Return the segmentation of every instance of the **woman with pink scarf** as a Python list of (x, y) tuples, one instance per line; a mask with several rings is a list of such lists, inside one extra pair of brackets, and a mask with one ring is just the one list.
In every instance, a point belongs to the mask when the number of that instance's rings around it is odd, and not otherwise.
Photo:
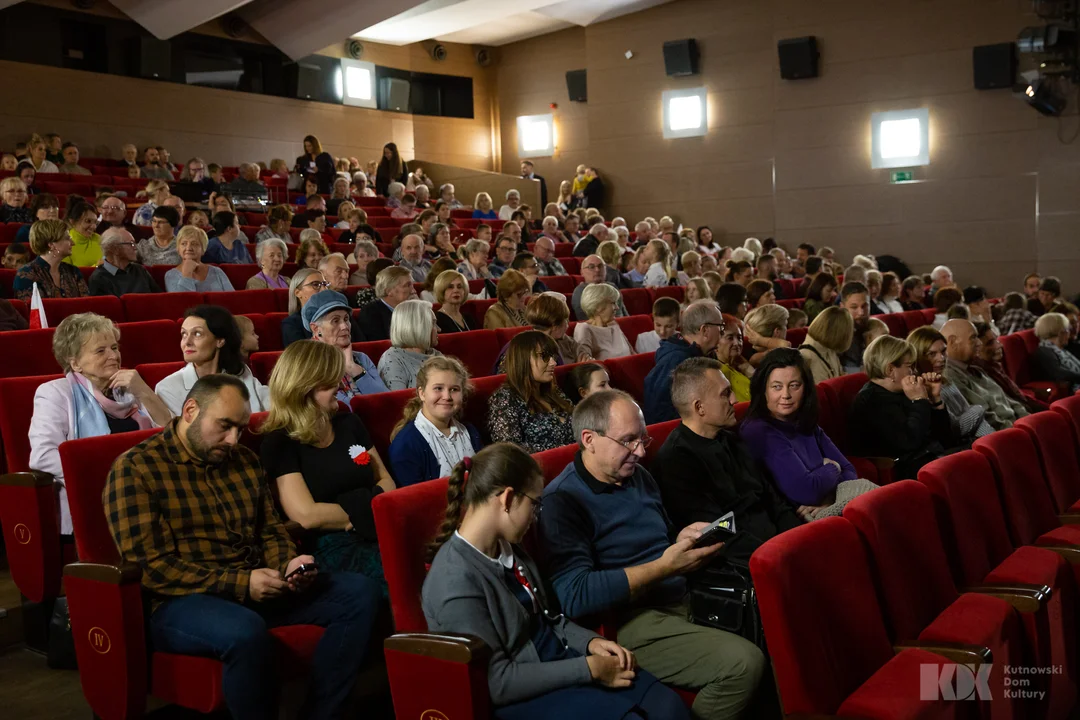
[(122, 370), (119, 343), (120, 331), (110, 319), (93, 313), (83, 313), (66, 317), (56, 329), (53, 341), (54, 356), (66, 376), (41, 385), (35, 393), (33, 414), (29, 432), (31, 469), (49, 473), (54, 477), (59, 496), (61, 534), (71, 535), (72, 528), (58, 448), (62, 442), (69, 440), (160, 427), (170, 421), (171, 415), (167, 407), (146, 384), (135, 370)]

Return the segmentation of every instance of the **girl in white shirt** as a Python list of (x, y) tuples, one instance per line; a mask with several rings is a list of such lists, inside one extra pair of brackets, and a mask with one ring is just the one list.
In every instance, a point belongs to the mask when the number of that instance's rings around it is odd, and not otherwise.
[(671, 251), (667, 243), (660, 239), (653, 239), (646, 245), (646, 254), (650, 264), (645, 276), (643, 284), (646, 287), (663, 287), (669, 285), (672, 278), (671, 257)]

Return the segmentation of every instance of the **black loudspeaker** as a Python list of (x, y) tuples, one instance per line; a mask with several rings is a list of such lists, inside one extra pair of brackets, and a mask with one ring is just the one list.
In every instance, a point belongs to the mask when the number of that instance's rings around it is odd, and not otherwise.
[(566, 72), (566, 78), (567, 88), (570, 101), (577, 102), (587, 102), (587, 75), (585, 69)]
[(171, 42), (151, 37), (137, 37), (131, 39), (129, 49), (131, 74), (136, 77), (147, 78), (154, 78), (166, 80), (171, 79)]
[(819, 54), (815, 35), (806, 37), (785, 39), (778, 42), (778, 54), (782, 79), (802, 79), (818, 77)]
[(299, 63), (292, 63), (284, 67), (286, 97), (311, 100), (318, 100), (320, 96), (320, 69), (316, 66)]
[(666, 75), (671, 76), (681, 76), (694, 75), (698, 73), (698, 64), (699, 56), (697, 44), (695, 38), (664, 42), (663, 51)]
[(973, 68), (974, 88), (982, 90), (1008, 88), (1012, 88), (1017, 72), (1017, 59), (1015, 43), (1008, 42), (993, 45), (977, 46), (973, 48)]

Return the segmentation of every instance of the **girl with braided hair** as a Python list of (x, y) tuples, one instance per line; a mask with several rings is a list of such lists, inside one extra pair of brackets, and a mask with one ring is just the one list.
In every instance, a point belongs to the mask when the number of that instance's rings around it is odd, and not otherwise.
[(633, 717), (689, 719), (689, 711), (676, 694), (648, 673), (637, 669), (633, 652), (573, 623), (558, 611), (554, 595), (549, 595), (536, 565), (520, 545), (541, 507), (543, 476), (538, 463), (519, 446), (499, 442), (458, 463), (449, 478), (446, 518), (432, 547), (432, 565), (423, 585), (422, 606), (430, 632), (478, 635), (492, 651), (487, 680), (496, 718), (503, 720), (552, 717), (598, 720)]

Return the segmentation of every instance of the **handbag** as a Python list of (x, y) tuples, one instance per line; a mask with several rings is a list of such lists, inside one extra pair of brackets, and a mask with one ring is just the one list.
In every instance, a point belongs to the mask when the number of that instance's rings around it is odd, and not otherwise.
[(74, 641), (71, 625), (67, 597), (60, 597), (55, 600), (48, 628), (47, 645), (47, 666), (51, 669), (77, 669), (77, 661)]
[(696, 576), (689, 592), (690, 620), (695, 624), (726, 631), (749, 640), (767, 654), (767, 650), (759, 612), (756, 594), (748, 567), (736, 561), (726, 559), (714, 567), (707, 568)]

